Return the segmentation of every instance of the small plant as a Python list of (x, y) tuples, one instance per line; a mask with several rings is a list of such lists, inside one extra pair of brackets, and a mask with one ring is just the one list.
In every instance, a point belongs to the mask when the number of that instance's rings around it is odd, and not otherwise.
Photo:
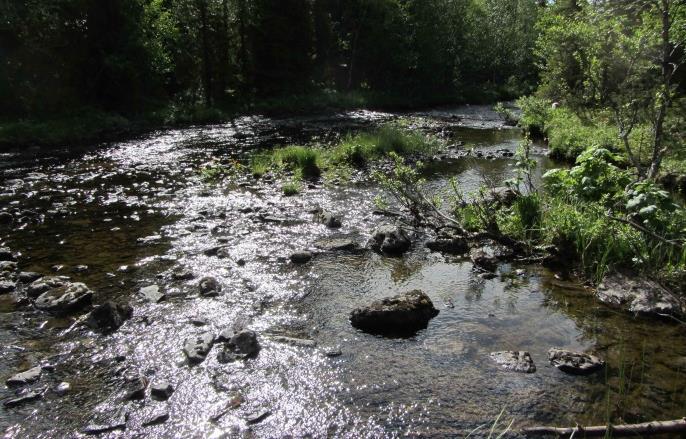
[(498, 102), (494, 107), (493, 110), (504, 118), (507, 125), (514, 126), (518, 124), (518, 119), (514, 112), (510, 109), (506, 107), (502, 102)]
[(253, 176), (257, 178), (261, 177), (268, 172), (271, 166), (271, 158), (266, 155), (260, 154), (252, 157), (250, 163), (250, 171), (252, 172)]
[(311, 178), (321, 176), (321, 171), (320, 164), (321, 160), (319, 151), (315, 149), (302, 146), (289, 146), (284, 148), (278, 149), (273, 153), (273, 161), (278, 164), (294, 171), (299, 171), (303, 177)]
[(282, 191), (285, 197), (286, 196), (292, 196), (296, 195), (300, 193), (302, 188), (299, 182), (293, 181), (285, 183), (282, 187)]

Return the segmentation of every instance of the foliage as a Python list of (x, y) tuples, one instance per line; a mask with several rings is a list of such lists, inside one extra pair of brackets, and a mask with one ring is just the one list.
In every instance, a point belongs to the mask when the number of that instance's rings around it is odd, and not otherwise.
[(273, 152), (272, 161), (276, 164), (297, 172), (303, 177), (307, 178), (318, 177), (322, 174), (320, 166), (321, 160), (319, 151), (314, 149), (302, 146), (289, 146), (287, 147), (278, 149)]
[(550, 116), (552, 102), (546, 99), (539, 98), (535, 96), (523, 96), (517, 100), (517, 106), (523, 111), (518, 123), (527, 132), (536, 136), (540, 136), (547, 132), (547, 122)]
[(300, 193), (302, 189), (302, 186), (300, 182), (296, 181), (292, 181), (284, 184), (283, 183), (282, 190), (284, 196), (292, 196), (296, 195)]

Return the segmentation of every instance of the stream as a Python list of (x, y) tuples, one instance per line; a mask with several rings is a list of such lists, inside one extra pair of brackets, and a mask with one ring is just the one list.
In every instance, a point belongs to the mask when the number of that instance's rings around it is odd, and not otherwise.
[[(579, 283), (561, 280), (538, 265), (502, 264), (493, 280), (478, 275), (469, 259), (428, 251), (419, 236), (404, 257), (390, 258), (365, 250), (352, 252), (316, 251), (314, 241), (341, 236), (364, 246), (375, 227), (389, 221), (374, 210), (379, 188), (365, 175), (353, 175), (349, 182), (309, 184), (298, 196), (283, 197), (279, 183), (246, 175), (208, 182), (199, 171), (209, 163), (246, 163), (255, 151), (296, 142), (332, 142), (346, 133), (368, 129), (402, 117), (418, 130), (439, 136), (455, 147), (433, 159), (424, 172), (430, 188), (440, 192), (454, 176), (465, 193), (478, 189), (484, 177), (499, 184), (514, 174), (512, 154), (521, 140), (521, 131), (504, 126), (499, 116), (484, 106), (466, 106), (407, 114), (358, 111), (315, 117), (286, 118), (242, 117), (225, 124), (160, 131), (123, 142), (53, 151), (30, 150), (0, 154), (0, 211), (12, 214), (13, 224), (0, 225), (0, 244), (18, 253), (18, 270), (70, 277), (94, 290), (94, 305), (109, 300), (130, 302), (134, 316), (112, 334), (102, 335), (74, 323), (83, 312), (57, 318), (34, 308), (22, 295), (23, 285), (14, 293), (0, 294), (0, 374), (3, 379), (37, 365), (47, 366), (31, 388), (44, 393), (39, 400), (0, 410), (0, 426), (6, 438), (80, 437), (85, 426), (125, 420), (126, 427), (103, 433), (99, 437), (424, 437), (463, 437), (478, 426), (487, 425), (470, 437), (484, 437), (501, 412), (501, 430), (513, 419), (512, 429), (545, 424), (568, 426), (681, 418), (686, 414), (686, 332), (681, 325), (632, 316), (596, 303), (590, 290)], [(415, 289), (424, 291), (440, 311), (427, 328), (408, 338), (389, 338), (359, 332), (350, 325), (350, 311), (371, 301)], [(207, 331), (217, 334), (232, 327), (255, 330), (262, 348), (256, 358), (224, 364), (218, 361), (216, 345), (201, 364), (189, 365), (182, 350), (185, 339)], [(608, 362), (604, 371), (586, 376), (567, 375), (549, 364), (547, 350), (555, 347), (596, 354)], [(122, 400), (131, 375), (169, 381), (175, 389), (169, 400)], [(538, 368), (530, 374), (505, 371), (489, 358), (490, 351), (527, 350)], [(312, 219), (317, 207), (341, 216), (342, 228), (330, 229)], [(197, 282), (208, 275), (217, 279), (223, 290), (217, 297), (202, 297)], [(167, 298), (155, 304), (143, 299), (138, 290), (155, 284)], [(316, 256), (307, 264), (293, 265), (288, 256), (300, 250), (313, 250)], [(537, 145), (538, 175), (554, 166)], [(1, 386), (0, 400), (14, 399), (16, 387)], [(193, 279), (179, 279), (172, 274), (181, 267), (193, 272)], [(142, 425), (162, 411), (169, 419), (152, 426)], [(53, 390), (63, 381), (72, 387), (65, 395)], [(285, 343), (283, 336), (308, 342)]]

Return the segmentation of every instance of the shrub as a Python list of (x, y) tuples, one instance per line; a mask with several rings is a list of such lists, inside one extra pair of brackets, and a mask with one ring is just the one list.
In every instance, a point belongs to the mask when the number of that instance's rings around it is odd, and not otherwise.
[(528, 96), (517, 99), (517, 105), (522, 109), (522, 114), (519, 120), (519, 125), (534, 136), (543, 136), (546, 131), (547, 126), (547, 122), (550, 116), (552, 103), (551, 101), (533, 96)]

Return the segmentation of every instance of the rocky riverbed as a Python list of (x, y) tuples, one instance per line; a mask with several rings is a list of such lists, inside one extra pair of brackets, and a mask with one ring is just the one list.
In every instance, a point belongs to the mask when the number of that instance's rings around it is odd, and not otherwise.
[[(682, 325), (626, 313), (598, 301), (593, 290), (540, 267), (478, 253), (449, 236), (426, 236), (385, 227), (394, 220), (377, 214), (373, 199), (380, 191), (364, 174), (353, 175), (350, 182), (313, 182), (299, 195), (284, 198), (276, 181), (245, 176), (209, 182), (199, 172), (208, 165), (247, 162), (254, 151), (291, 142), (332, 141), (347, 132), (369, 128), (402, 116), (415, 128), (442, 137), (450, 147), (431, 161), (425, 173), (431, 190), (444, 190), (455, 176), (466, 193), (477, 188), (483, 176), (500, 183), (513, 174), (512, 154), (522, 136), (487, 108), (474, 106), (403, 115), (365, 111), (310, 118), (278, 119), (245, 116), (226, 124), (160, 132), (126, 142), (67, 151), (3, 153), (0, 168), (0, 329), (2, 378), (0, 425), (7, 437), (70, 437), (87, 434), (108, 437), (325, 437), (463, 436), (480, 425), (492, 423), (501, 411), (519, 427), (542, 423), (568, 425), (606, 422), (608, 416), (630, 422), (681, 417), (686, 406), (686, 339)], [(368, 333), (350, 324), (353, 310), (394, 305), (387, 298), (416, 290), (416, 307), (425, 311), (420, 324), (400, 334)], [(539, 173), (551, 165), (539, 147)]]

